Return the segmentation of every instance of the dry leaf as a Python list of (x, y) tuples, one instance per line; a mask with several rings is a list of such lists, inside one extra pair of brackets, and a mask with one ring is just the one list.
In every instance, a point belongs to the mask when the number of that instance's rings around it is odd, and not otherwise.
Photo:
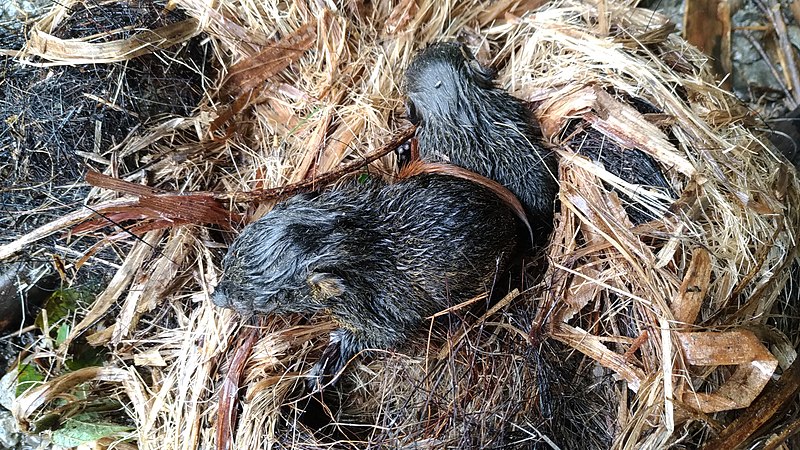
[(152, 30), (146, 30), (125, 39), (94, 43), (79, 39), (61, 39), (37, 29), (32, 31), (23, 55), (31, 55), (39, 57), (50, 62), (41, 65), (69, 65), (107, 63), (129, 60), (139, 56), (172, 46), (185, 41), (200, 33), (199, 20), (191, 18)]

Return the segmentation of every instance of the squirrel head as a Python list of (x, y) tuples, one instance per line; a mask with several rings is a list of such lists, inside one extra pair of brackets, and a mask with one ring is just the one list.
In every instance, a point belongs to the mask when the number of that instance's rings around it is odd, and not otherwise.
[(471, 99), (481, 91), (494, 88), (495, 71), (480, 64), (465, 45), (454, 42), (438, 42), (430, 45), (418, 53), (411, 62), (405, 73), (405, 88), (407, 97), (406, 110), (407, 118), (414, 124), (421, 125), (434, 116), (441, 118), (456, 118), (462, 113), (465, 106), (464, 101)]
[(343, 280), (328, 269), (334, 267), (342, 256), (325, 244), (334, 231), (335, 218), (321, 216), (317, 209), (308, 207), (308, 199), (304, 196), (299, 196), (275, 207), (271, 212), (245, 228), (231, 246), (223, 261), (223, 277), (216, 288), (212, 298), (215, 305), (234, 309), (243, 314), (282, 314), (297, 313), (310, 314), (325, 308), (328, 301), (343, 294), (346, 289)]

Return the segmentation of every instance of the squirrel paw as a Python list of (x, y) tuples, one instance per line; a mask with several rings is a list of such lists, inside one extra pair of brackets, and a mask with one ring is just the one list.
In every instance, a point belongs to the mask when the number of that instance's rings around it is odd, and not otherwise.
[(359, 351), (354, 344), (354, 340), (351, 334), (344, 330), (336, 330), (331, 333), (329, 344), (323, 351), (319, 360), (308, 373), (306, 383), (308, 390), (312, 393), (320, 392), (326, 387), (336, 382), (343, 372), (343, 371), (349, 360)]

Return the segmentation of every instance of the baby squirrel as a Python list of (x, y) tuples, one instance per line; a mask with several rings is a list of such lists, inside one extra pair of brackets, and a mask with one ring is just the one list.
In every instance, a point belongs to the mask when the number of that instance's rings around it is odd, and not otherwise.
[[(405, 81), (407, 118), (417, 126), (418, 152), (423, 161), (444, 161), (466, 168), (500, 183), (517, 196), (525, 207), (532, 226), (542, 232), (537, 235), (545, 237), (552, 228), (554, 203), (558, 190), (556, 156), (541, 144), (537, 122), (525, 104), (494, 84), (494, 72), (480, 64), (466, 47), (458, 43), (440, 42), (429, 45), (416, 55), (406, 70)], [(607, 171), (633, 184), (656, 187), (671, 192), (658, 164), (652, 157), (637, 149), (624, 149), (595, 129), (589, 128), (571, 137), (568, 144), (581, 154), (605, 166)], [(628, 215), (635, 225), (654, 219), (652, 215), (621, 194)], [(573, 122), (570, 131), (577, 126)]]
[(408, 119), (418, 127), (416, 135), (420, 157), (423, 161), (446, 162), (468, 169), (498, 182), (510, 190), (523, 203), (533, 228), (545, 237), (552, 230), (554, 203), (559, 188), (556, 157), (552, 151), (540, 145), (534, 125), (535, 120), (525, 104), (494, 84), (494, 73), (476, 60), (464, 45), (442, 42), (430, 45), (418, 53), (408, 67), (405, 74), (406, 106)]
[(521, 242), (529, 238), (518, 216), (525, 213), (509, 205), (517, 200), (504, 200), (485, 184), (441, 173), (424, 173), (390, 184), (376, 180), (361, 183), (353, 182), (317, 195), (301, 194), (279, 204), (266, 215), (244, 228), (232, 244), (223, 261), (223, 275), (213, 295), (214, 304), (248, 314), (328, 313), (338, 326), (320, 360), (311, 371), (310, 386), (333, 380), (352, 356), (367, 348), (393, 348), (404, 342), (429, 316), (491, 289), (495, 276), (504, 270)]

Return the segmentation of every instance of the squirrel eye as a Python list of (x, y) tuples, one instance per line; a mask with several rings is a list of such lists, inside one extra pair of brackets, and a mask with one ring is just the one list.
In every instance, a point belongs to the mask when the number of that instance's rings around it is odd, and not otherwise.
[(418, 114), (415, 104), (410, 99), (406, 101), (406, 118), (415, 125), (419, 125), (421, 119)]

